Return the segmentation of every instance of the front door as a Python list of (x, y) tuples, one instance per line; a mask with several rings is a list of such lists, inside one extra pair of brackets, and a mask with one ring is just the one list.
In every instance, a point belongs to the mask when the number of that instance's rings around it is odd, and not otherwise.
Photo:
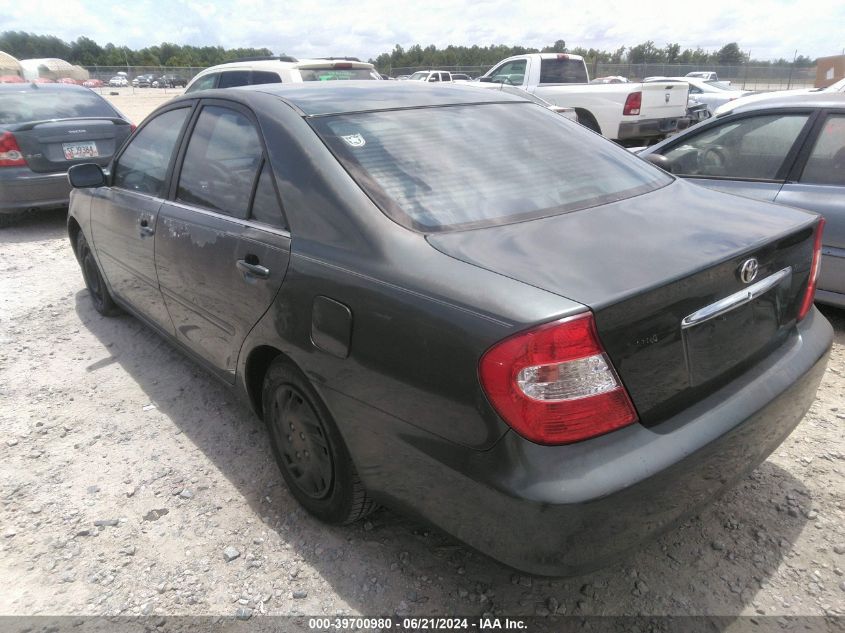
[(154, 245), (157, 222), (168, 171), (176, 143), (191, 110), (188, 105), (158, 114), (138, 131), (113, 165), (112, 187), (101, 187), (92, 201), (91, 216), (93, 242), (101, 267), (113, 294), (149, 320), (154, 325), (172, 334), (173, 328), (158, 286), (154, 257)]
[(159, 215), (156, 242), (156, 267), (163, 297), (180, 341), (210, 363), (225, 378), (233, 380), (240, 347), (249, 332), (269, 307), (280, 287), (286, 271), (290, 254), (290, 238), (284, 221), (271, 167), (267, 160), (259, 133), (250, 113), (231, 104), (210, 102), (203, 106), (184, 152), (172, 201), (164, 202)]

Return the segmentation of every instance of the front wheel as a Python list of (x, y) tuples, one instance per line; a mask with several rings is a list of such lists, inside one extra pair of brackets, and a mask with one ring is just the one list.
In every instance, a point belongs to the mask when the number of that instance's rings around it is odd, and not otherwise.
[(93, 304), (96, 311), (105, 316), (114, 316), (120, 313), (120, 309), (114, 301), (107, 287), (91, 250), (81, 230), (77, 238), (77, 253), (83, 276)]
[(312, 514), (325, 522), (338, 525), (351, 523), (369, 514), (375, 508), (359, 477), (343, 440), (328, 410), (304, 374), (296, 367), (282, 359), (277, 359), (268, 370), (264, 380), (262, 395), (263, 416), (268, 428), (272, 450), (289, 490), (301, 505)]

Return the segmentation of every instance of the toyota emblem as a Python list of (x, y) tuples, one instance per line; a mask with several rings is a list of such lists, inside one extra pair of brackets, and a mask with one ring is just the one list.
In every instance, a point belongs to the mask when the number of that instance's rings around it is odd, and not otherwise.
[(757, 258), (750, 258), (743, 263), (739, 272), (741, 281), (747, 284), (752, 282), (757, 276), (759, 269), (759, 264)]

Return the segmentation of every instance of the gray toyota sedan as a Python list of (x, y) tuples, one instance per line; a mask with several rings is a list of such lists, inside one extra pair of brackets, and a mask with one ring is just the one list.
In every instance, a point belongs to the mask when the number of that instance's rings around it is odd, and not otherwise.
[(268, 85), (202, 92), (173, 99), (150, 115), (104, 172), (98, 165), (74, 166), (68, 231), (94, 306), (103, 315), (130, 312), (241, 394), (267, 426), (272, 449), (291, 494), (313, 515), (337, 525), (355, 521), (380, 503), (418, 516), (510, 566), (538, 574), (569, 575), (617, 560), (620, 554), (693, 512), (762, 462), (798, 424), (814, 399), (832, 342), (832, 328), (812, 304), (819, 264), (823, 222), (815, 214), (702, 189), (675, 178), (540, 105), (499, 91), (404, 82), (334, 82), (324, 85)]

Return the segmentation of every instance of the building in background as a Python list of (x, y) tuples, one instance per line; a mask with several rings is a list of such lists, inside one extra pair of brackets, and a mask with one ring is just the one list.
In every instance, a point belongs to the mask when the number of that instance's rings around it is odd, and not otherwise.
[(814, 87), (819, 88), (825, 88), (845, 77), (845, 55), (837, 55), (826, 57), (818, 58), (816, 68), (816, 77)]
[(28, 80), (47, 79), (55, 81), (66, 78), (72, 79), (80, 82), (89, 79), (89, 72), (82, 67), (73, 65), (64, 60), (55, 58), (44, 58), (40, 59), (34, 59), (20, 60), (20, 65), (22, 66), (24, 78)]

